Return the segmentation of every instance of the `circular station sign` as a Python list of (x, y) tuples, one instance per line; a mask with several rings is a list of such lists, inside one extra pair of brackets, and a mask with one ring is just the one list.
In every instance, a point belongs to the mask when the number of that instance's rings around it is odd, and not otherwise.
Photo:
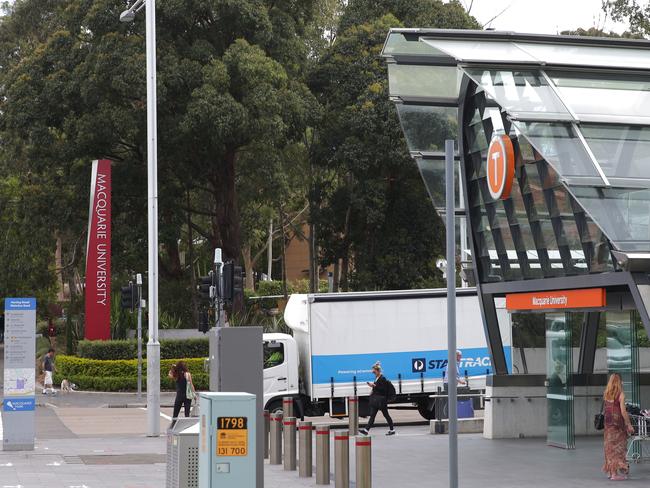
[(497, 135), (493, 137), (488, 150), (487, 163), (487, 172), (488, 188), (491, 195), (495, 200), (502, 199), (507, 199), (510, 195), (515, 172), (515, 167), (514, 148), (510, 137), (506, 135)]

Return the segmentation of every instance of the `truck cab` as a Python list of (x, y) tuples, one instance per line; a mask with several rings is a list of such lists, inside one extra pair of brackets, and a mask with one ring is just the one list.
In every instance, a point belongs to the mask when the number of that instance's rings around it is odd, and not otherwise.
[(299, 360), (297, 343), (291, 335), (277, 333), (263, 334), (263, 358), (264, 362), (263, 383), (265, 408), (271, 412), (278, 412), (282, 410), (282, 398), (286, 396), (297, 397), (299, 393)]

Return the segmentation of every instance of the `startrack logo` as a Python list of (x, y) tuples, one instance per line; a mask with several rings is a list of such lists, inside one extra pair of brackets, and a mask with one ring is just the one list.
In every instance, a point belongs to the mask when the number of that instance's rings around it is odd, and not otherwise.
[[(414, 358), (411, 360), (412, 364), (412, 373), (419, 373), (424, 372), (427, 370), (443, 370), (447, 368), (448, 363), (448, 359), (432, 359), (428, 360), (425, 358)], [(491, 361), (489, 356), (479, 356), (475, 357), (470, 357), (462, 358), (459, 364), (459, 369), (482, 368), (487, 368), (491, 367)]]

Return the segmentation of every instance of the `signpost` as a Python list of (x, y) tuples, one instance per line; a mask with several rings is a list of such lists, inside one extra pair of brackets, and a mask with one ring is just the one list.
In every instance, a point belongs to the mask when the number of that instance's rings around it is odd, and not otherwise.
[(2, 416), (4, 429), (3, 450), (9, 451), (16, 450), (33, 450), (35, 433), (34, 419), (35, 401), (35, 342), (36, 320), (36, 298), (5, 298), (5, 307), (4, 394)]

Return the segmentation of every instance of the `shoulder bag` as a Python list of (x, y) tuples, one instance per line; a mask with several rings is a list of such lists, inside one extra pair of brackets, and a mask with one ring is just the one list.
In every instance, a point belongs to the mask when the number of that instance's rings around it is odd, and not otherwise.
[(595, 415), (594, 420), (594, 426), (596, 430), (603, 430), (605, 425), (605, 416), (603, 412), (604, 408), (604, 399), (601, 405), (601, 409), (599, 413)]
[(188, 373), (185, 373), (186, 381), (186, 398), (189, 400), (194, 400), (196, 397), (191, 380), (189, 379), (188, 378)]

